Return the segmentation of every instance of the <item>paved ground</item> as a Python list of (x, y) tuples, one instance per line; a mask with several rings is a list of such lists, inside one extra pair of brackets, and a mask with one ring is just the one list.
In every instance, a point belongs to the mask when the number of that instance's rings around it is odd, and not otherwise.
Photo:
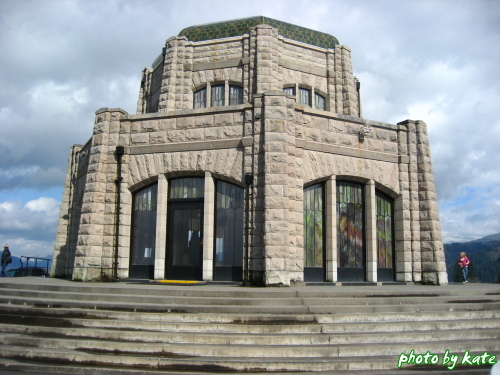
[(206, 284), (190, 284), (182, 285), (144, 280), (122, 280), (118, 282), (96, 283), (98, 282), (83, 282), (52, 278), (38, 277), (10, 277), (6, 278), (2, 277), (0, 283), (9, 283), (39, 285), (73, 286), (79, 286), (86, 287), (99, 285), (111, 288), (122, 288), (124, 287), (138, 289), (184, 288), (215, 291), (228, 289), (245, 291), (259, 289), (270, 291), (280, 289), (288, 291), (321, 291), (330, 290), (350, 292), (355, 291), (361, 292), (366, 291), (379, 291), (399, 293), (425, 291), (447, 292), (447, 293), (464, 289), (485, 291), (488, 293), (500, 293), (500, 284), (470, 283), (451, 283), (447, 285), (431, 285), (409, 284), (402, 285), (398, 284), (388, 285), (364, 285), (361, 283), (354, 286), (339, 286), (328, 284), (323, 285), (280, 287), (253, 287), (239, 286), (230, 284), (226, 285)]

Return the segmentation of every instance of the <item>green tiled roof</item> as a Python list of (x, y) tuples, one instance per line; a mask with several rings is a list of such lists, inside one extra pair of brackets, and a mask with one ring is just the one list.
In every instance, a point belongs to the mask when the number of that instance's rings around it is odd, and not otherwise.
[(321, 47), (326, 48), (332, 48), (339, 43), (337, 38), (328, 34), (288, 23), (262, 16), (252, 17), (219, 22), (193, 26), (183, 29), (178, 36), (184, 36), (191, 41), (199, 41), (215, 39), (242, 35), (248, 33), (251, 27), (262, 24), (266, 24), (274, 27), (278, 29), (280, 35), (290, 39)]

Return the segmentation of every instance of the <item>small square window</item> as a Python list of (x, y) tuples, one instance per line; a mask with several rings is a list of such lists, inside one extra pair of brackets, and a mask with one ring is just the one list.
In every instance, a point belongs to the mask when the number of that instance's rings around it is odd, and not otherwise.
[(225, 88), (224, 85), (215, 85), (217, 86), (212, 86), (211, 91), (211, 106), (213, 107), (217, 107), (224, 106), (224, 102), (225, 98), (224, 91)]
[(309, 89), (299, 88), (299, 103), (301, 103), (310, 106), (310, 91)]
[(207, 91), (206, 88), (204, 88), (199, 90), (194, 93), (194, 107), (195, 109), (200, 108), (206, 108), (206, 95)]
[(283, 88), (283, 91), (288, 95), (295, 96), (295, 87), (287, 87)]
[(326, 102), (325, 97), (319, 94), (315, 93), (315, 108), (321, 110), (326, 110)]
[(235, 86), (231, 85), (230, 87), (229, 98), (229, 105), (234, 105), (243, 104), (243, 88), (239, 86)]

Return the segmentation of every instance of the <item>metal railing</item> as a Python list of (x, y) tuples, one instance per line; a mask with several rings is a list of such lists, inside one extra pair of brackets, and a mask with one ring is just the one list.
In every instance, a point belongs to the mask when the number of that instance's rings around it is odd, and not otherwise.
[[(50, 263), (52, 259), (28, 256), (20, 256), (21, 268), (21, 276), (49, 276)], [(38, 265), (39, 260), (41, 262), (46, 262), (44, 267)], [(30, 261), (34, 261), (34, 266), (30, 266)], [(26, 260), (26, 266), (24, 266), (23, 258), (27, 259)], [(45, 268), (45, 272), (41, 272), (44, 270)]]

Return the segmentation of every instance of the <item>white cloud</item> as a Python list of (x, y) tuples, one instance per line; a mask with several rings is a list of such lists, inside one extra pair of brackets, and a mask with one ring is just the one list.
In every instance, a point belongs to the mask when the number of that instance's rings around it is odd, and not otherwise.
[[(23, 204), (19, 201), (5, 201), (0, 203), (0, 230), (2, 241), (11, 245), (16, 244), (19, 255), (44, 255), (53, 250), (53, 243), (55, 236), (60, 204), (54, 198), (41, 197)], [(33, 245), (37, 243), (38, 249)], [(27, 244), (32, 244), (26, 248)], [(29, 253), (25, 252), (29, 249)]]

